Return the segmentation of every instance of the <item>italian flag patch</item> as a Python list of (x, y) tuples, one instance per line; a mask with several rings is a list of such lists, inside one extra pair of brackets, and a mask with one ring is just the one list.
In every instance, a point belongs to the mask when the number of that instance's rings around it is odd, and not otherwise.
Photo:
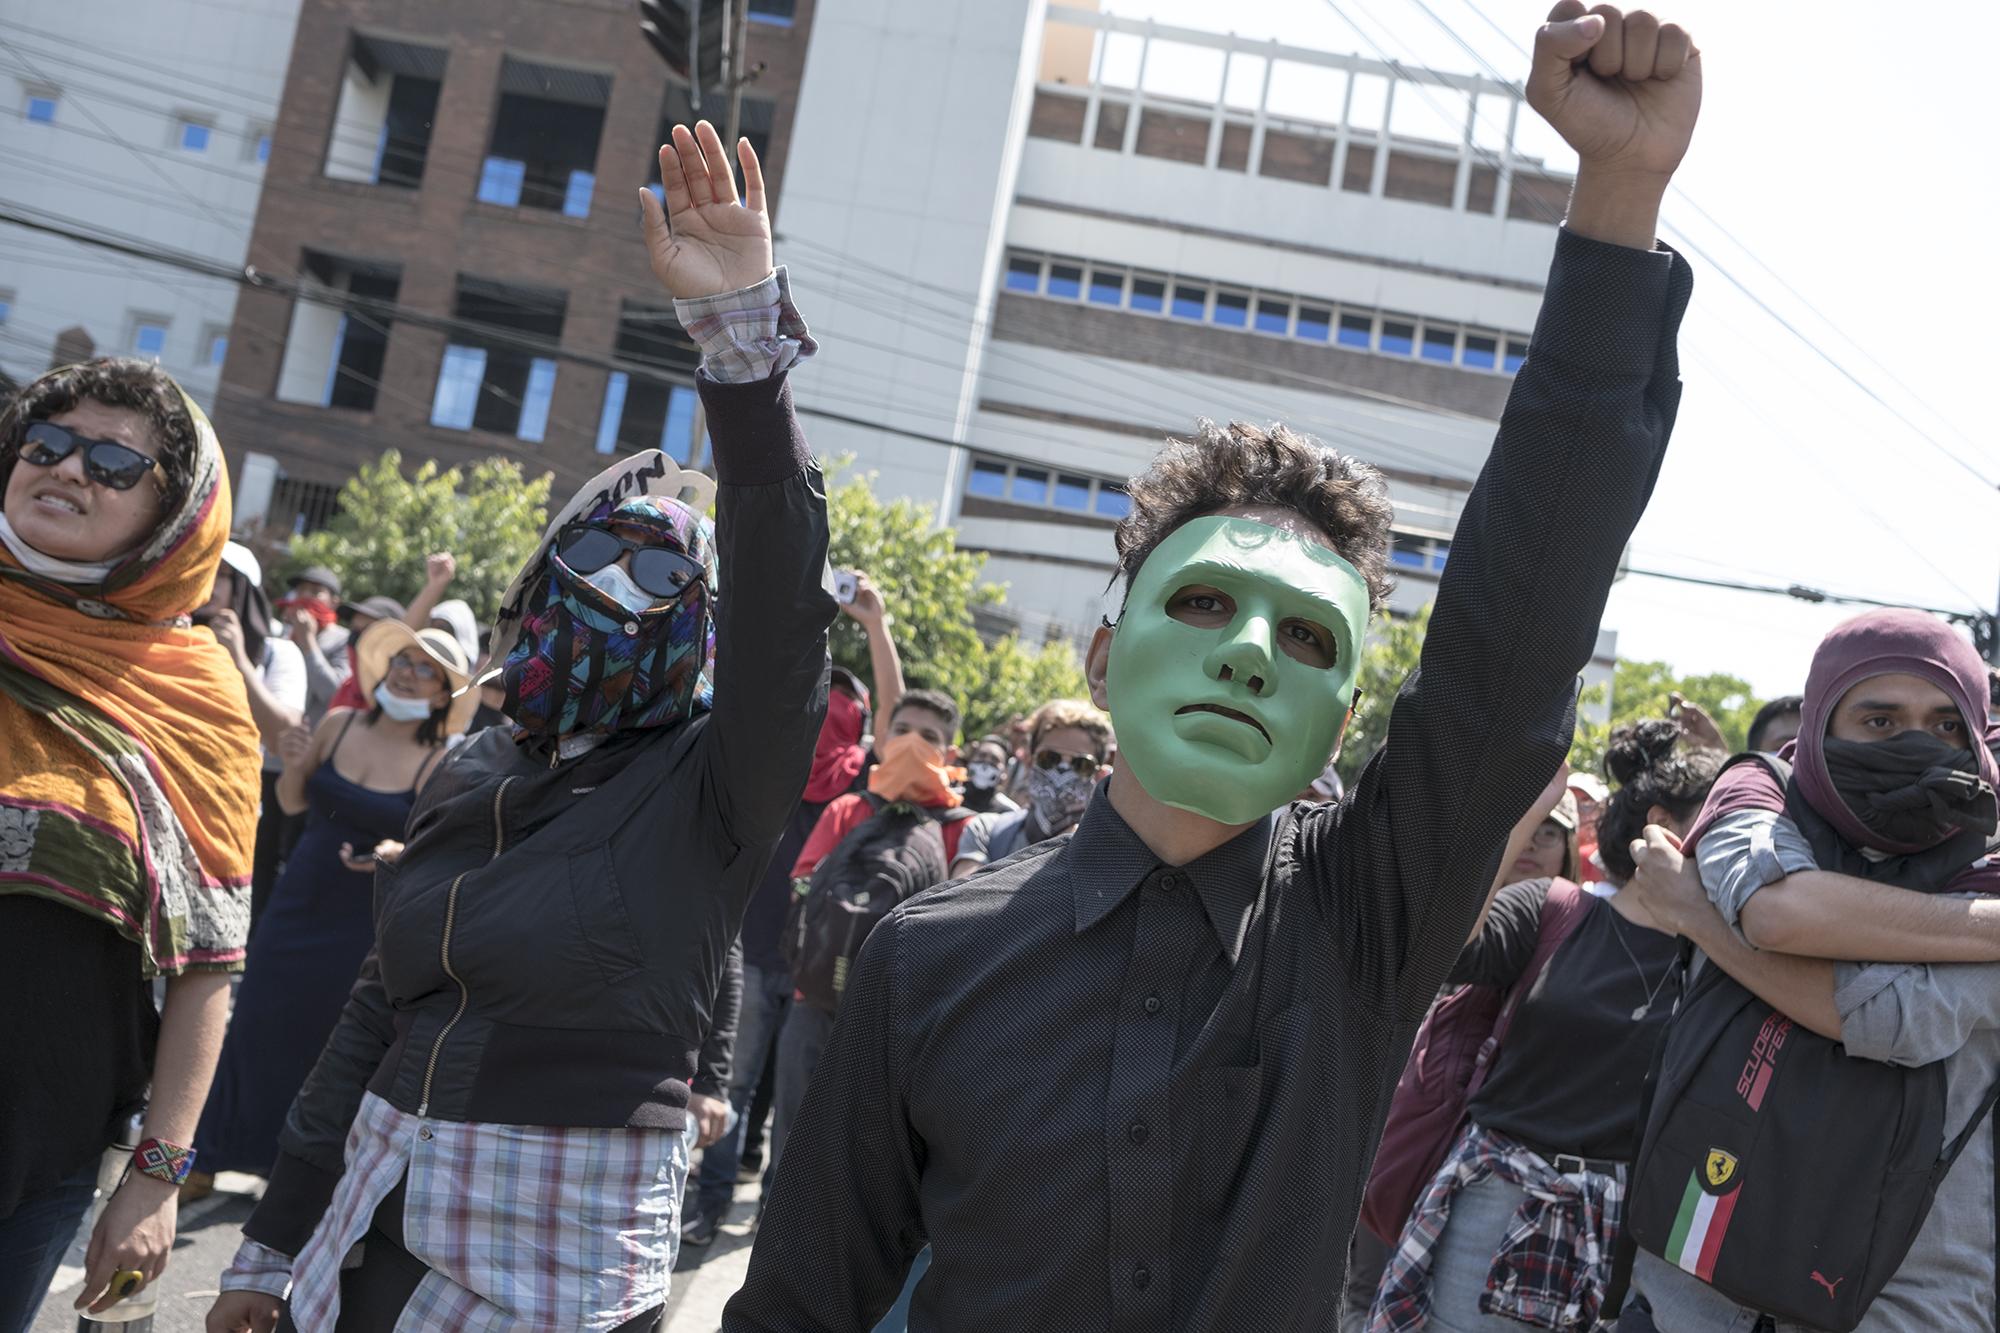
[(1666, 1248), (1666, 1258), (1705, 1283), (1711, 1282), (1715, 1264), (1740, 1192), (1740, 1185), (1722, 1194), (1711, 1193), (1703, 1187), (1701, 1168), (1697, 1167), (1690, 1175)]

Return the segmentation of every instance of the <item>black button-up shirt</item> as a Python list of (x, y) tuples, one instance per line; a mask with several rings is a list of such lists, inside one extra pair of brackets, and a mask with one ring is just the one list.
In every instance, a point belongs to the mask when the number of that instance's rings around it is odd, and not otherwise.
[(725, 1312), (726, 1332), (869, 1329), (894, 1299), (914, 1254), (929, 1241), (934, 1261), (912, 1304), (913, 1333), (996, 1329), (1330, 1329), (1335, 1324), (1345, 1253), (1386, 1107), (1418, 1023), (1469, 934), (1509, 831), (1565, 755), (1572, 734), (1576, 674), (1589, 659), (1617, 560), (1650, 492), (1679, 398), (1673, 338), (1691, 283), (1681, 260), (1562, 235), (1529, 360), (1519, 374), (1493, 451), (1459, 522), (1420, 668), (1396, 701), (1387, 740), (1344, 805), (1281, 811), (1186, 866), (1163, 866), (1099, 792), (1072, 838), (1044, 844), (901, 905), (868, 938), (784, 1157), (743, 1288)]

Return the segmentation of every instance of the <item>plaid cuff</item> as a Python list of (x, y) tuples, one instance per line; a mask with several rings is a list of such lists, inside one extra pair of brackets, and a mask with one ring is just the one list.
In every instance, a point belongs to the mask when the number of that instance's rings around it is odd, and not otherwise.
[(716, 383), (743, 383), (772, 378), (818, 350), (792, 300), (786, 267), (779, 265), (762, 282), (746, 288), (691, 300), (675, 300), (675, 312), (688, 333), (703, 349), (703, 372)]
[(293, 1259), (256, 1242), (245, 1239), (240, 1245), (230, 1264), (221, 1275), (219, 1286), (221, 1290), (252, 1290), (284, 1298), (291, 1284)]

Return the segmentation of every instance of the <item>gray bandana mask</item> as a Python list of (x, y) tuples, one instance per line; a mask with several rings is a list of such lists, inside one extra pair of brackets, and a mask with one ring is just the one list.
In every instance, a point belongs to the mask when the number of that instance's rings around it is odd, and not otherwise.
[(1028, 770), (1027, 789), (1031, 804), (1043, 824), (1052, 832), (1060, 832), (1074, 825), (1081, 817), (1088, 804), (1094, 783), (1091, 775), (1073, 773), (1068, 768), (1048, 770), (1033, 766)]

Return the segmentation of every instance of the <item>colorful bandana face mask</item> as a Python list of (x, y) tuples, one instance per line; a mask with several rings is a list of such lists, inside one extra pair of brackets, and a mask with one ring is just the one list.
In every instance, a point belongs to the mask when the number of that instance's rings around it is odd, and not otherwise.
[[(1229, 825), (1249, 824), (1288, 802), (1318, 778), (1332, 755), (1348, 713), (1370, 603), (1366, 583), (1354, 568), (1329, 548), (1273, 526), (1238, 517), (1210, 516), (1186, 522), (1158, 546), (1135, 575), (1110, 651), (1107, 682), (1122, 764), (1155, 800)], [(1330, 667), (1299, 661), (1281, 640), (1307, 633), (1306, 625), (1326, 634)]]
[(679, 598), (645, 610), (632, 611), (583, 576), (569, 569), (551, 548), (522, 618), (518, 637), (504, 664), (505, 711), (522, 734), (562, 738), (672, 725), (711, 707), (714, 657), (713, 609), (718, 586), (712, 529), (706, 520), (675, 499), (642, 495), (616, 504), (605, 503), (577, 519), (620, 536), (683, 552), (706, 566), (706, 578)]

